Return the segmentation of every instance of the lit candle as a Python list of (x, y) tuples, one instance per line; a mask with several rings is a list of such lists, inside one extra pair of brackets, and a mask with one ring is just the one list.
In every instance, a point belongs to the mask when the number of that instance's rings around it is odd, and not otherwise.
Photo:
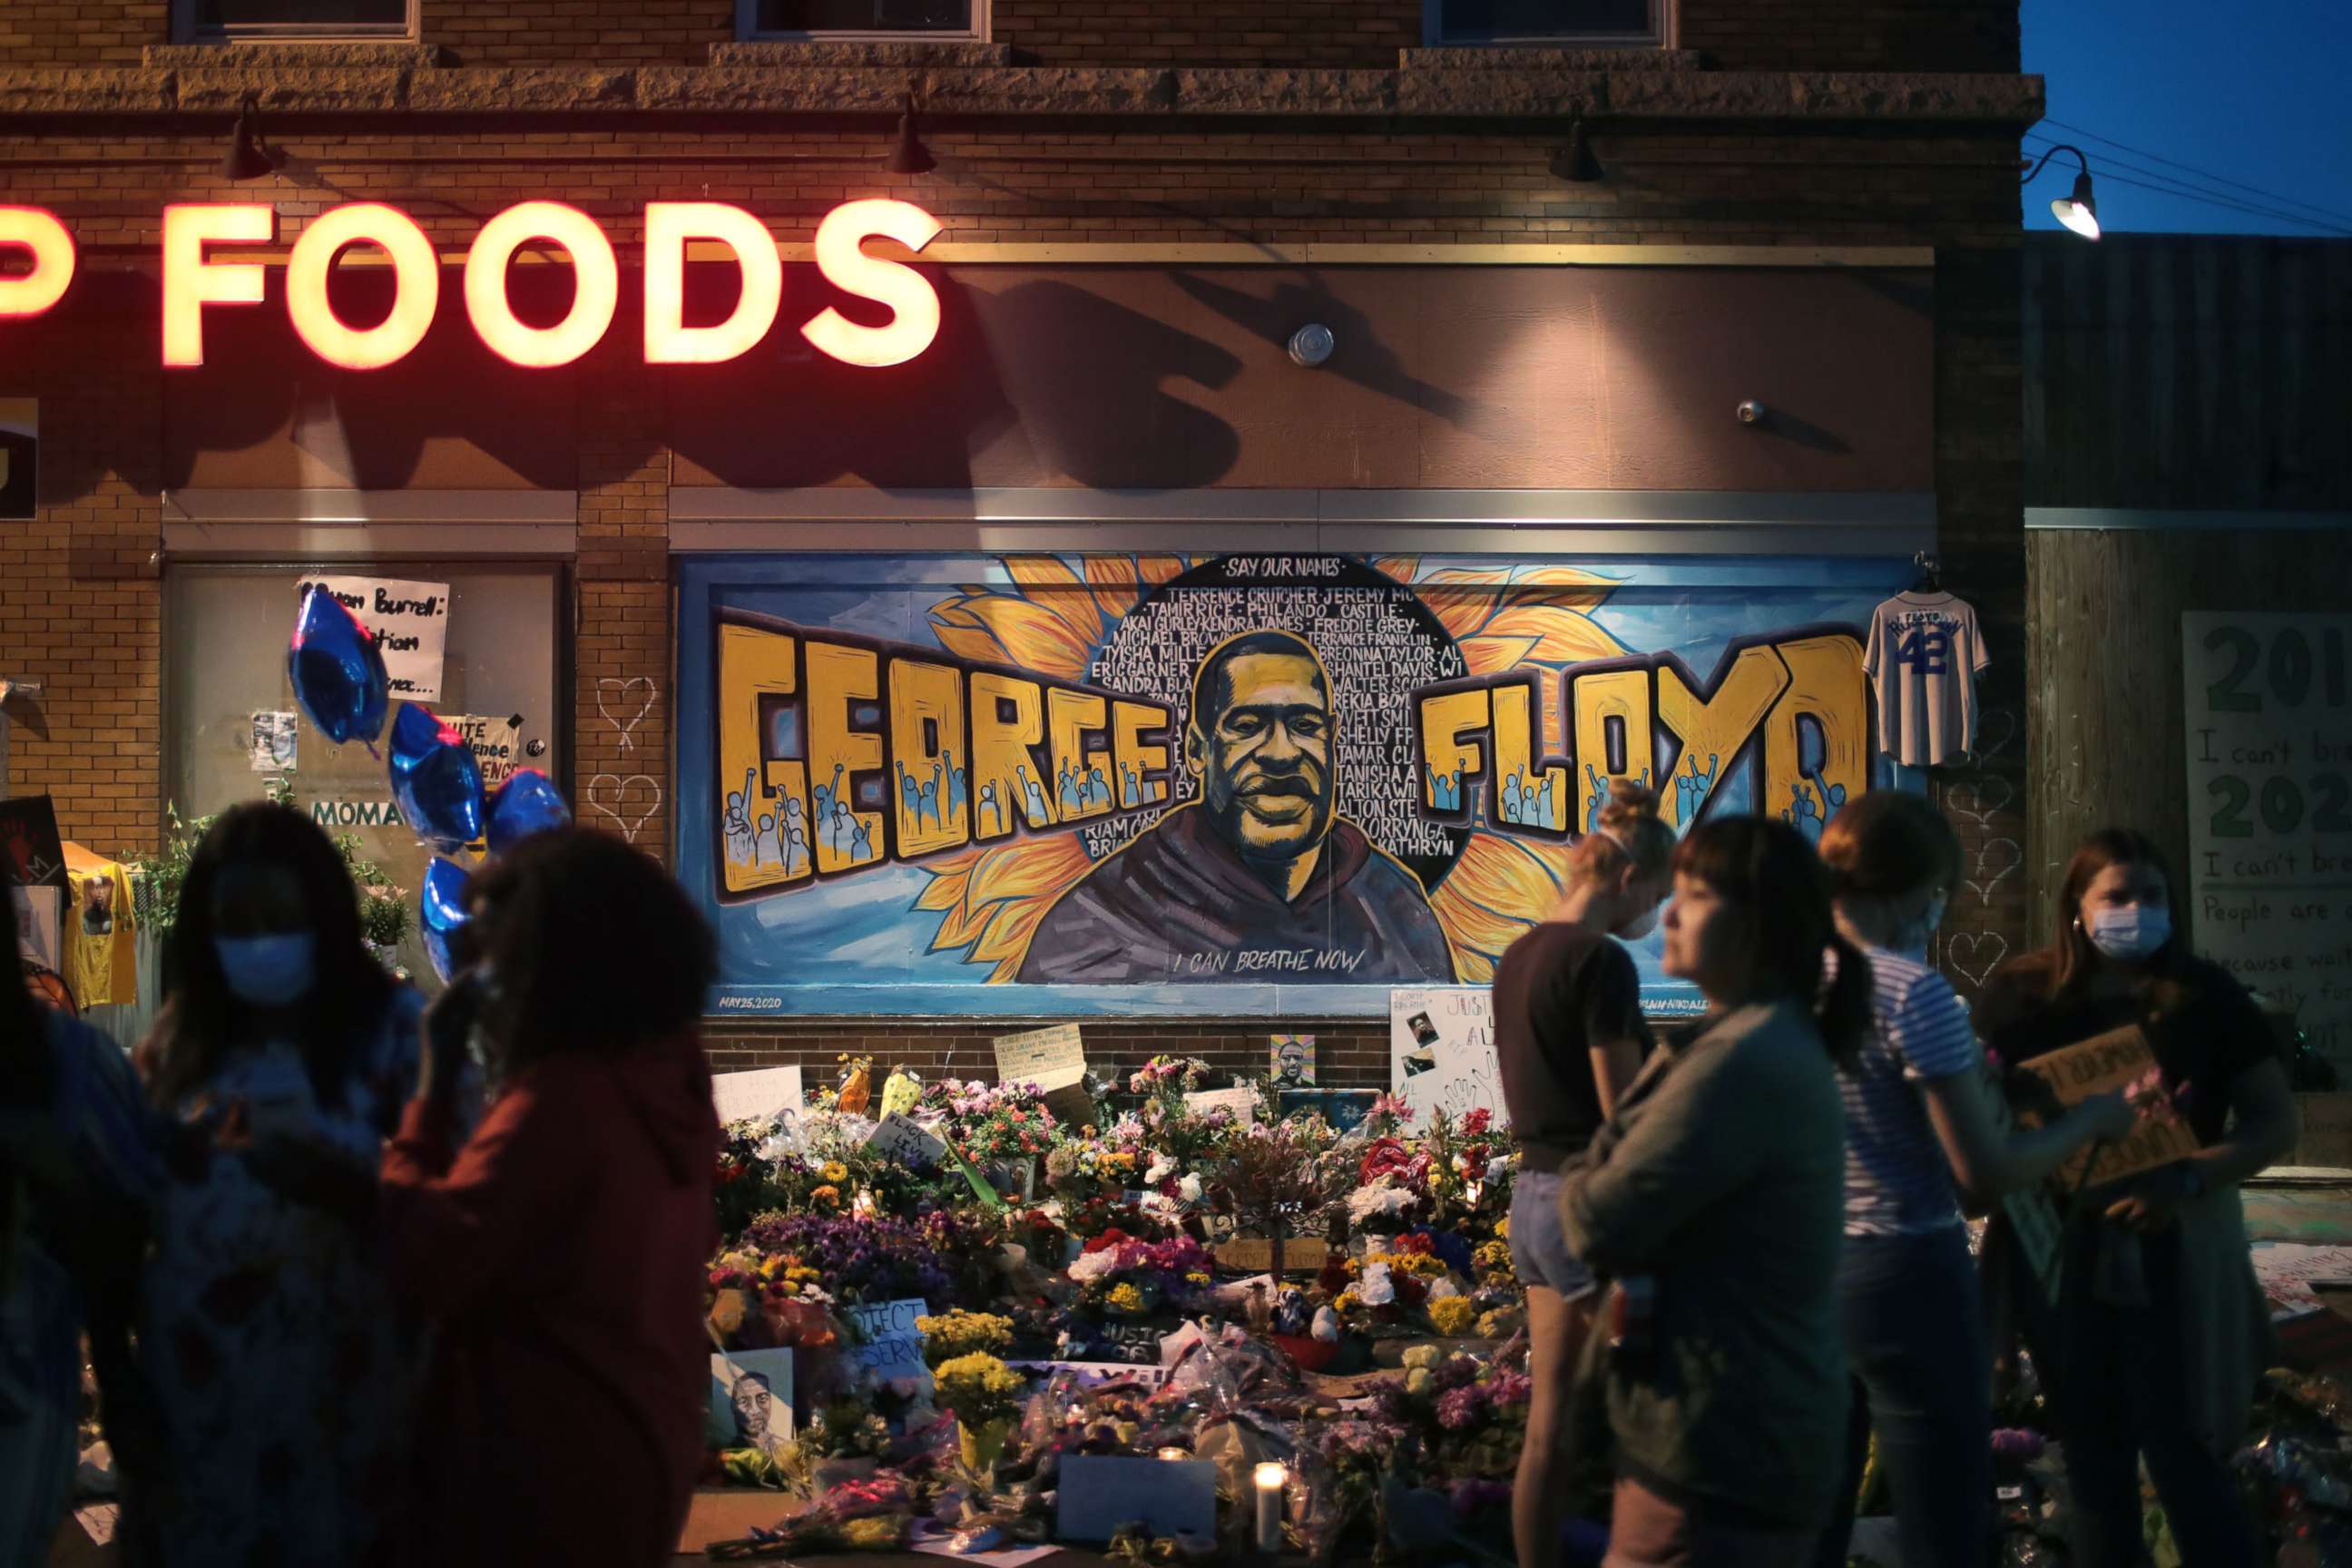
[(1158, 1458), (1167, 1461), (1181, 1461), (1190, 1458), (1189, 1451), (1180, 1447), (1171, 1446), (1160, 1447), (1158, 1451)]
[(1278, 1554), (1282, 1545), (1282, 1524), (1284, 1507), (1284, 1489), (1287, 1480), (1286, 1468), (1279, 1463), (1269, 1462), (1256, 1465), (1254, 1474), (1256, 1489), (1256, 1548), (1261, 1553)]

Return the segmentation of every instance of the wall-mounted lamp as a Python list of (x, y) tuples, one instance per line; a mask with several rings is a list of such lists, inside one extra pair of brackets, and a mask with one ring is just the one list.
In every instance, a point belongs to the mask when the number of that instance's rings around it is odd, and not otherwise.
[(886, 162), (887, 172), (900, 174), (919, 174), (930, 172), (937, 167), (936, 161), (920, 140), (916, 126), (916, 110), (912, 94), (908, 94), (898, 123), (896, 143)]
[(2080, 168), (2069, 196), (2051, 202), (2053, 215), (2063, 226), (2089, 240), (2098, 240), (2101, 233), (2087, 162), (2081, 151), (2068, 143), (2053, 146), (2026, 173), (2021, 183), (2030, 183), (2053, 158), (2062, 152), (2074, 155)]
[(1579, 107), (1572, 118), (1567, 143), (1554, 153), (1549, 163), (1549, 171), (1553, 176), (1568, 183), (1585, 184), (1601, 182), (1605, 176), (1605, 171), (1591, 149), (1581, 110)]
[(286, 154), (269, 145), (259, 128), (257, 97), (248, 94), (242, 101), (233, 128), (231, 144), (222, 163), (222, 174), (230, 182), (241, 183), (267, 176), (277, 172), (285, 162)]

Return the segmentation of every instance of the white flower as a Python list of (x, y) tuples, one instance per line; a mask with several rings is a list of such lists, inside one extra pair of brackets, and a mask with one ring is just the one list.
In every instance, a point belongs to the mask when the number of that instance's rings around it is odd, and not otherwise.
[(780, 1133), (772, 1133), (757, 1149), (756, 1155), (762, 1162), (776, 1163), (789, 1160), (797, 1151), (797, 1142)]
[(1384, 1177), (1379, 1184), (1355, 1190), (1348, 1198), (1347, 1208), (1350, 1222), (1360, 1225), (1376, 1216), (1400, 1216), (1414, 1201), (1413, 1194), (1406, 1190), (1391, 1185)]
[(1154, 1153), (1150, 1164), (1145, 1173), (1144, 1180), (1147, 1184), (1155, 1184), (1165, 1180), (1175, 1173), (1175, 1165), (1171, 1159), (1164, 1153)]
[(1091, 1253), (1084, 1253), (1070, 1264), (1067, 1271), (1073, 1281), (1084, 1283), (1107, 1277), (1117, 1269), (1117, 1248), (1107, 1247)]
[(1360, 1300), (1368, 1306), (1389, 1305), (1394, 1299), (1394, 1290), (1389, 1266), (1384, 1263), (1371, 1263), (1365, 1267), (1358, 1287), (1358, 1294)]
[(1498, 1180), (1508, 1173), (1516, 1160), (1516, 1154), (1507, 1153), (1493, 1157), (1489, 1160), (1486, 1170), (1486, 1180), (1491, 1181)]
[(1197, 1174), (1188, 1173), (1179, 1181), (1179, 1196), (1187, 1204), (1198, 1203), (1202, 1199), (1203, 1191), (1202, 1180)]

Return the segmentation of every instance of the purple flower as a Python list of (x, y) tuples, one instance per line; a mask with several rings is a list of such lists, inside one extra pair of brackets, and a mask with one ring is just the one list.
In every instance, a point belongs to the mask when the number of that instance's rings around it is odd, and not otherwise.
[(1486, 1401), (1484, 1390), (1474, 1384), (1451, 1389), (1439, 1397), (1436, 1407), (1438, 1424), (1447, 1431), (1463, 1432), (1476, 1424), (1481, 1417)]

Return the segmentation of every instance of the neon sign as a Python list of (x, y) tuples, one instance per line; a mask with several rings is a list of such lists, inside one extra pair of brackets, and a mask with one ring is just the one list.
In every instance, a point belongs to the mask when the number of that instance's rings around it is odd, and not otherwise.
[[(620, 269), (612, 242), (594, 217), (560, 202), (535, 199), (504, 209), (482, 226), (462, 264), (467, 318), (486, 347), (519, 367), (550, 368), (573, 363), (603, 340), (618, 310)], [(335, 205), (310, 221), (286, 260), (287, 310), (298, 337), (323, 361), (347, 369), (371, 370), (397, 363), (420, 344), (440, 302), (440, 258), (422, 229), (404, 211), (380, 203)], [(649, 203), (645, 209), (644, 358), (648, 364), (719, 363), (740, 356), (766, 338), (782, 310), (783, 275), (772, 236), (755, 215), (724, 203)], [(845, 363), (871, 368), (904, 363), (924, 353), (940, 331), (940, 304), (933, 284), (908, 265), (865, 253), (866, 240), (886, 237), (919, 253), (941, 231), (940, 222), (919, 207), (893, 199), (861, 199), (835, 207), (819, 224), (813, 245), (817, 270), (836, 289), (887, 308), (891, 319), (879, 326), (857, 323), (828, 305), (799, 328), (817, 350)], [(268, 204), (168, 205), (162, 218), (163, 359), (167, 367), (203, 365), (205, 309), (261, 303), (265, 297), (265, 260), (235, 250), (276, 242), (278, 215)], [(55, 215), (40, 208), (0, 205), (0, 258), (22, 249), (30, 268), (0, 274), (0, 321), (37, 316), (58, 304), (72, 283), (79, 259), (70, 232)], [(534, 243), (564, 251), (574, 271), (575, 291), (565, 319), (551, 327), (532, 327), (516, 316), (508, 295), (507, 267), (517, 250)], [(382, 251), (393, 272), (393, 306), (382, 322), (355, 329), (341, 320), (329, 300), (328, 281), (341, 253), (356, 246)], [(742, 282), (733, 312), (719, 324), (688, 326), (684, 321), (687, 246), (700, 241), (724, 247)]]

